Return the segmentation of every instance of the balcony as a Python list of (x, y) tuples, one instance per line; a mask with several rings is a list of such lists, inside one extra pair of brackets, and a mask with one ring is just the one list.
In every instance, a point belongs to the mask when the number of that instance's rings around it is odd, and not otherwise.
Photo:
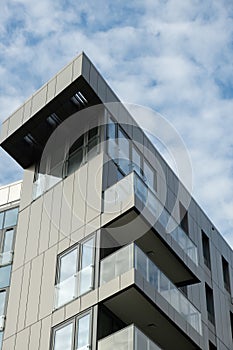
[(194, 306), (177, 288), (158, 268), (147, 256), (143, 251), (134, 244), (131, 244), (125, 247), (108, 256), (101, 261), (100, 272), (100, 285), (103, 285), (133, 269), (137, 271), (141, 276), (162, 298), (166, 300), (169, 305), (178, 312), (179, 315), (201, 335), (202, 334), (201, 319), (201, 314)]
[(108, 214), (126, 211), (133, 201), (135, 204), (135, 197), (143, 204), (142, 215), (145, 211), (144, 207), (153, 216), (154, 223), (159, 222), (164, 227), (165, 231), (168, 224), (168, 222), (170, 227), (174, 228), (172, 232), (170, 233), (172, 237), (177, 243), (182, 250), (192, 261), (198, 267), (198, 259), (197, 248), (193, 241), (192, 241), (182, 229), (179, 224), (164, 207), (156, 196), (154, 192), (152, 192), (146, 184), (136, 172), (133, 172), (109, 188), (105, 190), (104, 195), (103, 208), (103, 212)]
[(98, 350), (117, 350), (121, 349), (134, 350), (161, 350), (161, 348), (159, 347), (153, 342), (137, 328), (133, 325), (133, 324), (109, 336), (102, 339), (98, 342)]
[(75, 299), (84, 294), (92, 290), (93, 288), (93, 281), (94, 265), (90, 265), (73, 275), (68, 278), (55, 286), (54, 304), (54, 308), (56, 309)]

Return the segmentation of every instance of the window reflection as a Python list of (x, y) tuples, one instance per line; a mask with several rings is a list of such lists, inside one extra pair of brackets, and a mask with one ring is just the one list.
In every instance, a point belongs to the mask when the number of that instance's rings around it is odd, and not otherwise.
[(78, 320), (78, 326), (77, 343), (77, 349), (80, 349), (90, 344), (90, 314), (88, 314)]
[(72, 350), (72, 339), (73, 327), (73, 323), (71, 323), (59, 329), (55, 332), (54, 346), (54, 350)]
[(18, 212), (18, 208), (14, 208), (14, 209), (9, 210), (5, 212), (5, 216), (4, 227), (5, 228), (12, 226), (15, 226), (17, 222)]

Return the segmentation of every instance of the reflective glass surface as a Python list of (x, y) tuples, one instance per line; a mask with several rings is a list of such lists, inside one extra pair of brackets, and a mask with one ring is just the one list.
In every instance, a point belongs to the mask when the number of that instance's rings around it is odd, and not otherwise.
[(0, 288), (2, 288), (6, 287), (10, 285), (11, 268), (11, 265), (6, 265), (8, 266), (1, 267), (0, 270)]
[(77, 349), (81, 349), (87, 347), (90, 343), (90, 314), (88, 314), (78, 319), (78, 323), (77, 330), (78, 328), (77, 341)]
[(0, 294), (0, 316), (5, 314), (5, 305), (6, 295), (6, 291), (1, 291)]
[(54, 341), (54, 350), (72, 350), (72, 339), (73, 327), (73, 323), (71, 323), (59, 329), (55, 332)]
[(18, 208), (14, 208), (14, 209), (9, 210), (5, 212), (4, 228), (11, 227), (11, 226), (15, 226), (17, 222), (18, 212)]

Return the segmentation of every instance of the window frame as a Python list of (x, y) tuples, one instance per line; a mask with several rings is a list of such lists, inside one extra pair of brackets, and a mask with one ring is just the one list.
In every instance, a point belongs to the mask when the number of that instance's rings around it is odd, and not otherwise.
[[(93, 251), (93, 271), (92, 286), (91, 290), (89, 290), (79, 295), (78, 296), (77, 298), (84, 295), (88, 293), (95, 288), (96, 267), (96, 253), (97, 255), (96, 248), (96, 233), (92, 234), (87, 237), (86, 237), (77, 243), (76, 243), (71, 247), (70, 247), (63, 252), (57, 255), (56, 268), (55, 281), (54, 288), (60, 283), (61, 283), (60, 279), (61, 267), (61, 260), (62, 258), (75, 250), (77, 250), (77, 254), (76, 267), (77, 271), (74, 273), (78, 274), (78, 273), (83, 270), (81, 269), (82, 259), (83, 254), (82, 253), (83, 249), (83, 245), (87, 242), (92, 239), (94, 240)], [(55, 308), (55, 311), (59, 309), (68, 303), (68, 302)], [(69, 302), (73, 301), (71, 299)]]
[(79, 350), (77, 349), (78, 339), (78, 322), (79, 320), (87, 315), (90, 315), (89, 332), (89, 338), (90, 344), (88, 345), (92, 346), (92, 341), (93, 333), (92, 329), (93, 321), (93, 308), (89, 308), (89, 309), (82, 312), (68, 319), (57, 325), (53, 326), (51, 330), (50, 341), (50, 350), (55, 350), (55, 339), (56, 332), (71, 324), (73, 325), (72, 332), (71, 346), (71, 350)]

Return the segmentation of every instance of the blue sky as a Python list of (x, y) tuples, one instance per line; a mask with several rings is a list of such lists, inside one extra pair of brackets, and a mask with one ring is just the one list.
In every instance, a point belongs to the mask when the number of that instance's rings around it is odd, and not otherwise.
[[(183, 138), (191, 157), (194, 177), (193, 194), (204, 209), (229, 242), (233, 245), (233, 77), (233, 0), (130, 0), (126, 3), (119, 0), (82, 1), (60, 0), (41, 0), (37, 2), (29, 0), (2, 0), (0, 16), (0, 115), (1, 121), (14, 111), (28, 97), (80, 52), (85, 51), (121, 99), (126, 102), (149, 106), (159, 112), (171, 122)], [(21, 178), (22, 173), (16, 163), (1, 150), (0, 155), (0, 184), (5, 184)]]

